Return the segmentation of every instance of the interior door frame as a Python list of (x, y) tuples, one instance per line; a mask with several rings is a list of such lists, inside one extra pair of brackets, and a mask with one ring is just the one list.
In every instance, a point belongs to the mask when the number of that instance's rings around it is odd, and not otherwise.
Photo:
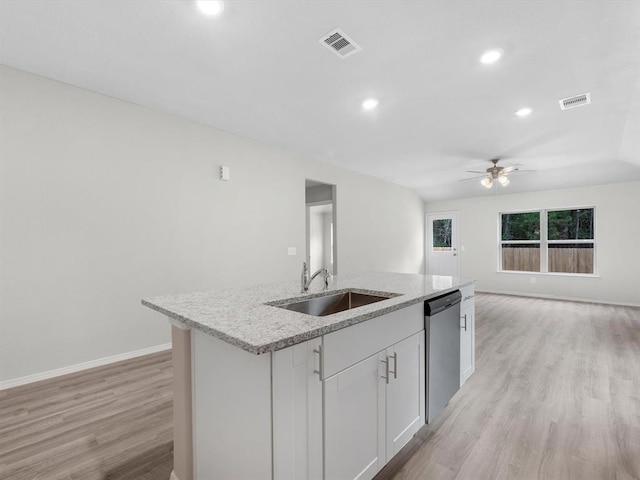
[(430, 248), (432, 241), (432, 221), (439, 218), (452, 218), (452, 244), (453, 254), (456, 258), (456, 264), (454, 276), (460, 276), (460, 250), (459, 246), (460, 242), (459, 227), (460, 229), (459, 216), (459, 211), (447, 211), (445, 212), (429, 212), (425, 214), (425, 244), (424, 242), (425, 253), (424, 268), (425, 274), (430, 274), (428, 269), (429, 263)]

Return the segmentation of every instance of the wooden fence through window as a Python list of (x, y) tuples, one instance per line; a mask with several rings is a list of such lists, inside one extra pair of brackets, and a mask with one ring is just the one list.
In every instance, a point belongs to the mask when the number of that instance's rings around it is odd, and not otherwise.
[[(558, 273), (573, 273), (592, 274), (594, 271), (594, 252), (593, 248), (551, 248), (548, 249), (548, 271)], [(502, 247), (502, 270), (540, 272), (540, 249), (527, 247)]]

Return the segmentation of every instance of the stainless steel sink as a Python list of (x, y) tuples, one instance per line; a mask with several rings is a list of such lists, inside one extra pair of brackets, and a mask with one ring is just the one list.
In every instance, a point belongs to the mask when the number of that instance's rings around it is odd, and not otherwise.
[(291, 301), (287, 303), (273, 302), (268, 304), (270, 305), (314, 316), (325, 316), (389, 299), (399, 295), (392, 293), (378, 293), (374, 294), (353, 290), (349, 290), (306, 299), (305, 300)]

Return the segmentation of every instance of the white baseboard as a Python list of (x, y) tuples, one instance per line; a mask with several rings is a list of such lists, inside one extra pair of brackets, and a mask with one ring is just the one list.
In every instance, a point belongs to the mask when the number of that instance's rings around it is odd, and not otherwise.
[(134, 358), (166, 350), (171, 349), (171, 343), (167, 343), (134, 351), (94, 360), (82, 363), (60, 368), (18, 378), (0, 382), (0, 390), (2, 390), (27, 384), (56, 377), (72, 373), (125, 360)]
[(616, 302), (604, 300), (600, 300), (581, 298), (560, 296), (541, 294), (536, 294), (519, 292), (492, 290), (488, 290), (476, 290), (476, 293), (498, 294), (503, 295), (517, 296), (534, 298), (538, 298), (556, 300), (572, 301), (586, 303), (591, 303), (623, 306), (636, 307), (640, 307), (640, 303), (622, 302)]
[(171, 473), (170, 480), (179, 480), (179, 479), (175, 473), (175, 471), (172, 471)]

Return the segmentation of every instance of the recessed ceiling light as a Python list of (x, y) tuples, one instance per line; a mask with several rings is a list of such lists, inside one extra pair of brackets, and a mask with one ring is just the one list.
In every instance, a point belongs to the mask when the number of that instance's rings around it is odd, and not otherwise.
[(207, 15), (219, 15), (224, 9), (224, 1), (220, 0), (198, 0), (197, 5), (202, 12)]
[(370, 98), (365, 100), (362, 104), (362, 108), (366, 110), (371, 110), (375, 109), (378, 105), (379, 104), (379, 100), (375, 98)]
[(524, 117), (527, 116), (532, 113), (532, 109), (528, 107), (524, 107), (515, 112), (515, 116), (516, 115), (520, 117)]
[(504, 52), (500, 49), (492, 49), (494, 50), (489, 50), (483, 53), (481, 57), (480, 58), (481, 63), (486, 64), (492, 64), (498, 61), (501, 57), (503, 53)]

